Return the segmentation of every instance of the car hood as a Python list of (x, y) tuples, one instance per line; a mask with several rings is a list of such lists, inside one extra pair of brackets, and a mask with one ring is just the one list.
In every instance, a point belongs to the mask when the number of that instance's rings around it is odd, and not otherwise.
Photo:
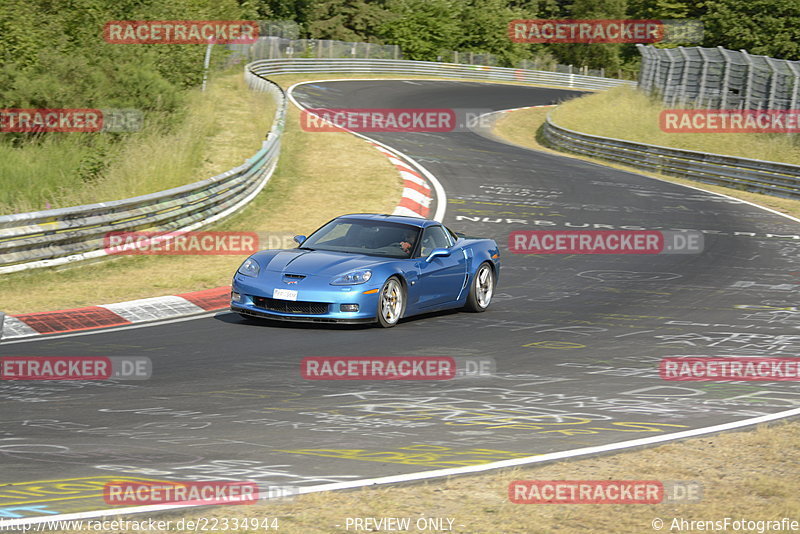
[(263, 268), (269, 271), (308, 275), (335, 276), (352, 270), (368, 268), (382, 263), (386, 260), (377, 259), (373, 256), (325, 251), (312, 251), (296, 249), (288, 250), (273, 251), (271, 255), (263, 258), (261, 263)]

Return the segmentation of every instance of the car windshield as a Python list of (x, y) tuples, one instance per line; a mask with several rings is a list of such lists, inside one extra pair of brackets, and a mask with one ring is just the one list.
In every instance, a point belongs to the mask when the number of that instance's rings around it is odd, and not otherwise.
[(336, 219), (325, 225), (315, 232), (304, 242), (300, 248), (305, 249), (354, 253), (403, 259), (412, 257), (417, 245), (420, 229), (414, 226), (383, 221), (351, 219)]

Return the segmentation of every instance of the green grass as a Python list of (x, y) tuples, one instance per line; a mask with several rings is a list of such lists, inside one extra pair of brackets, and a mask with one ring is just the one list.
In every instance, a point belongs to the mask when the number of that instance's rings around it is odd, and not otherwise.
[[(0, 213), (5, 214), (64, 207), (114, 200), (147, 194), (198, 181), (240, 165), (260, 148), (265, 133), (269, 130), (274, 112), (274, 100), (267, 94), (243, 91), (234, 93), (224, 90), (239, 86), (245, 88), (240, 69), (217, 76), (206, 93), (194, 89), (187, 94), (187, 107), (168, 122), (146, 115), (144, 129), (139, 132), (115, 139), (116, 134), (96, 133), (76, 133), (52, 135), (14, 147), (10, 142), (0, 143), (0, 175), (3, 179), (0, 195)], [(220, 132), (227, 132), (221, 139)]]
[[(536, 150), (549, 152), (563, 156), (584, 160), (658, 179), (694, 187), (712, 192), (724, 194), (800, 218), (800, 201), (797, 200), (750, 192), (655, 173), (615, 163), (586, 156), (559, 152), (541, 144), (542, 139), (539, 133), (547, 115), (553, 108), (533, 108), (514, 111), (505, 114), (494, 124), (493, 133), (500, 138), (513, 144)], [(631, 139), (635, 141), (642, 141), (639, 139)]]
[[(390, 213), (400, 200), (402, 180), (388, 159), (366, 142), (348, 133), (311, 133), (300, 130), (299, 112), (291, 105), (288, 111), (279, 164), (266, 187), (249, 205), (228, 219), (203, 230), (245, 231), (283, 235), (308, 234), (322, 224), (343, 213), (362, 212)], [(3, 275), (0, 293), (2, 311), (11, 314), (62, 309), (173, 294), (222, 286), (229, 283), (232, 274), (244, 258), (237, 256), (133, 256), (114, 258), (91, 264), (83, 262), (58, 269), (39, 269)], [(217, 78), (212, 85), (211, 96), (197, 100), (197, 108), (189, 110), (189, 116), (208, 112), (209, 116), (202, 120), (214, 125), (209, 137), (203, 139), (205, 148), (198, 163), (207, 175), (221, 172), (241, 163), (259, 147), (272, 121), (276, 105), (268, 95), (251, 92), (242, 81), (241, 72)], [(191, 149), (193, 143), (151, 147), (153, 151)], [(152, 166), (143, 147), (140, 157), (145, 168)], [(186, 155), (176, 154), (175, 160), (185, 161)], [(187, 136), (193, 130), (187, 125)]]
[[(448, 532), (459, 534), (558, 534), (613, 533), (700, 532), (700, 529), (670, 529), (674, 517), (692, 520), (721, 520), (725, 518), (759, 520), (800, 519), (800, 478), (796, 475), (800, 460), (800, 424), (794, 422), (697, 438), (650, 448), (565, 462), (492, 471), (482, 474), (436, 479), (409, 484), (366, 487), (359, 489), (301, 495), (290, 500), (271, 501), (245, 506), (206, 507), (201, 510), (181, 510), (157, 516), (165, 520), (212, 518), (279, 518), (279, 532), (289, 534), (324, 534), (368, 531), (345, 527), (347, 518), (411, 518), (410, 532), (424, 532), (415, 528), (415, 521), (421, 517), (454, 519), (452, 531), (424, 530), (429, 533)], [(657, 504), (513, 504), (508, 497), (508, 486), (514, 480), (630, 480), (697, 481), (703, 486), (700, 502), (664, 502)], [(654, 518), (660, 518), (666, 525), (659, 531), (651, 527)]]
[(707, 134), (691, 133), (667, 133), (660, 130), (659, 115), (664, 108), (659, 101), (632, 87), (622, 86), (569, 101), (559, 106), (553, 113), (552, 118), (557, 125), (584, 133), (688, 150), (730, 155), (762, 160), (800, 164), (800, 142), (797, 136), (786, 134), (732, 133)]
[[(48, 205), (58, 205), (61, 198), (72, 190), (83, 187), (86, 183), (80, 178), (81, 171), (97, 152), (97, 148), (63, 134), (59, 137), (52, 137), (17, 148), (8, 143), (0, 143), (0, 175), (2, 179), (0, 190), (0, 214), (5, 214), (46, 209)], [(71, 134), (74, 136), (99, 134)]]

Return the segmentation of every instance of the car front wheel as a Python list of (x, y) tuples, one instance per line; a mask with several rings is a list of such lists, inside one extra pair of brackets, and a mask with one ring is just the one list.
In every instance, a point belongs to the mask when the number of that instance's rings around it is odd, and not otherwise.
[(384, 284), (379, 293), (378, 312), (378, 321), (379, 325), (385, 328), (389, 328), (395, 326), (403, 314), (405, 305), (405, 292), (403, 287), (398, 278), (393, 276), (388, 279)]

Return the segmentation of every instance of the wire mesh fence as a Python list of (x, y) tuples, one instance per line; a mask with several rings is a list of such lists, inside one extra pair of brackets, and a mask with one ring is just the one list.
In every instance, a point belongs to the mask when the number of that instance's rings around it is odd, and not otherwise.
[(333, 40), (311, 39), (293, 39), (276, 36), (259, 37), (256, 42), (249, 44), (230, 44), (226, 47), (233, 52), (232, 61), (237, 62), (241, 61), (246, 62), (265, 59), (320, 58), (387, 59), (400, 59), (402, 55), (399, 45), (384, 45), (362, 42), (348, 42)]
[[(385, 45), (362, 42), (348, 42), (332, 40), (287, 38), (288, 30), (282, 26), (274, 25), (267, 27), (261, 31), (277, 31), (280, 35), (261, 36), (253, 44), (230, 44), (226, 47), (234, 53), (228, 59), (228, 65), (260, 60), (309, 58), (326, 59), (403, 59), (401, 47), (394, 45)], [(585, 66), (577, 66), (559, 63), (551, 57), (538, 57), (530, 59), (523, 59), (515, 64), (514, 68), (601, 77), (605, 77), (605, 69), (591, 69)], [(437, 58), (437, 62), (457, 64), (498, 67), (502, 65), (500, 57), (490, 53), (455, 51), (445, 50)]]
[(745, 51), (733, 51), (722, 48), (682, 47), (663, 49), (637, 44), (642, 57), (642, 63), (639, 76), (639, 88), (661, 96), (665, 105), (673, 107), (692, 107), (710, 109), (797, 109), (800, 86), (800, 62), (784, 60), (749, 54)]

